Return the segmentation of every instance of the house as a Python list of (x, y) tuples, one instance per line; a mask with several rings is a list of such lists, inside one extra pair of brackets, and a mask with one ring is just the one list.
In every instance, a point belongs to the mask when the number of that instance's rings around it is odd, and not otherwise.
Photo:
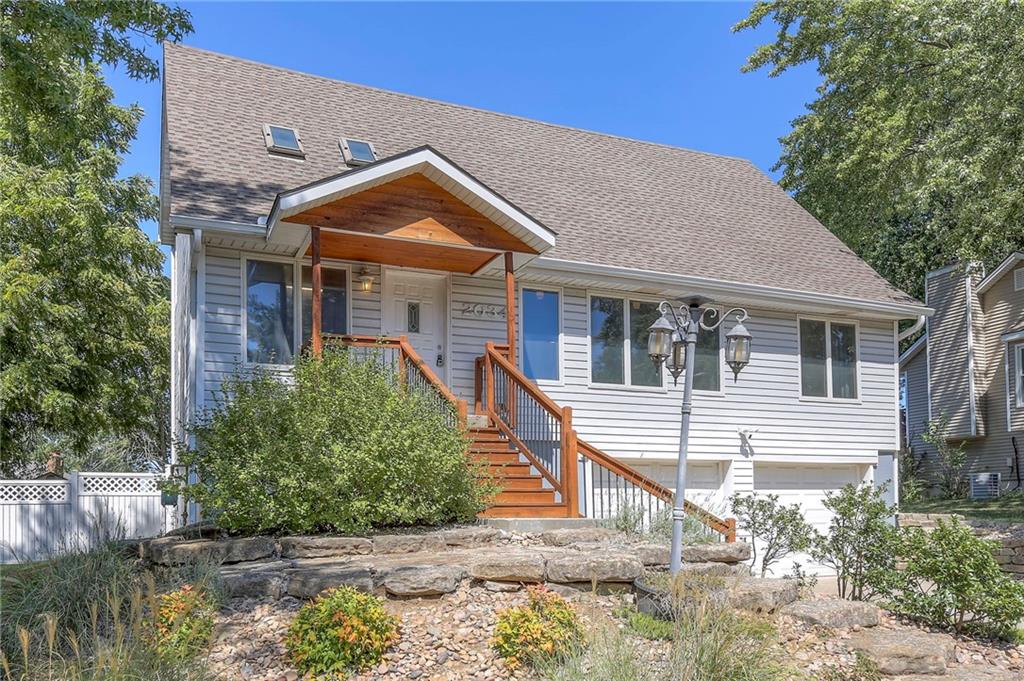
[(749, 161), (554, 125), (318, 77), (179, 45), (165, 46), (160, 236), (173, 250), (174, 423), (211, 402), (224, 378), (240, 364), (286, 367), (306, 343), (319, 350), (316, 305), (322, 333), (348, 334), (351, 345), (382, 344), (472, 424), (478, 448), (505, 464), (506, 489), (488, 515), (607, 515), (624, 504), (663, 505), (670, 498), (678, 446), (681, 388), (653, 367), (646, 350), (648, 326), (659, 317), (658, 302), (704, 295), (721, 308), (746, 307), (754, 354), (736, 381), (724, 362), (724, 330), (700, 333), (687, 492), (716, 530), (728, 535), (725, 500), (735, 492), (774, 492), (803, 505), (813, 524), (825, 526), (824, 492), (874, 478), (880, 459), (890, 469), (899, 440), (896, 376), (899, 321), (926, 315), (928, 308), (888, 284)]
[(936, 312), (927, 322), (926, 333), (900, 356), (900, 368), (906, 413), (905, 444), (921, 459), (925, 474), (935, 474), (936, 449), (921, 438), (931, 421), (947, 420), (944, 437), (953, 443), (964, 443), (969, 475), (983, 474), (986, 482), (1003, 490), (1021, 489), (1024, 460), (1024, 253), (1016, 252), (1007, 257), (989, 273), (980, 263), (946, 266), (925, 275), (926, 301)]

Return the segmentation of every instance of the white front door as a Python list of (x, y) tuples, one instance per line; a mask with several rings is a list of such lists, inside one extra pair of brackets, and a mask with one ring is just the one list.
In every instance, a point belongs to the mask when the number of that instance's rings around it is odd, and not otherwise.
[(383, 334), (389, 336), (407, 336), (410, 343), (441, 379), (446, 381), (448, 360), (447, 345), (447, 275), (389, 269), (384, 273), (383, 320)]

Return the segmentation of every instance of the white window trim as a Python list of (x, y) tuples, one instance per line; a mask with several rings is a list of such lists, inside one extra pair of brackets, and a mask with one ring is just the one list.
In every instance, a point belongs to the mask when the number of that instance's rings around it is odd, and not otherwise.
[[(312, 264), (311, 258), (306, 256), (295, 258), (269, 254), (240, 253), (241, 277), (240, 305), (241, 311), (241, 350), (240, 354), (244, 367), (260, 367), (276, 370), (291, 370), (294, 366), (294, 362), (286, 364), (253, 362), (248, 359), (247, 342), (248, 324), (247, 283), (247, 262), (252, 261), (271, 262), (291, 264), (293, 280), (293, 358), (298, 356), (301, 351), (302, 320), (301, 316), (302, 310), (301, 291), (302, 283), (302, 267)], [(354, 293), (352, 286), (352, 267), (351, 263), (330, 259), (322, 259), (321, 264), (324, 268), (346, 271), (346, 317), (348, 328), (347, 333), (352, 333), (353, 322), (352, 315), (352, 301)]]
[[(268, 151), (273, 154), (280, 154), (298, 158), (304, 158), (305, 154), (301, 136), (298, 129), (290, 126), (273, 123), (264, 123), (263, 130), (265, 144)], [(271, 131), (271, 127), (290, 130), (295, 134), (298, 150), (293, 149), (286, 147), (281, 147), (274, 144)]]
[[(622, 390), (636, 392), (667, 393), (668, 389), (665, 369), (661, 370), (661, 386), (632, 385), (631, 380), (631, 346), (632, 340), (628, 332), (629, 326), (629, 303), (633, 301), (638, 302), (657, 303), (661, 300), (651, 297), (631, 295), (625, 292), (594, 290), (588, 290), (586, 295), (588, 387), (601, 390)], [(613, 298), (623, 301), (624, 309), (624, 341), (623, 345), (624, 377), (624, 384), (597, 382), (593, 380), (592, 339), (591, 301), (593, 297)]]
[[(840, 318), (813, 316), (798, 316), (796, 324), (797, 348), (797, 388), (800, 402), (832, 402), (852, 404), (860, 404), (863, 397), (863, 383), (861, 374), (862, 356), (862, 345), (859, 321)], [(802, 392), (802, 354), (800, 324), (802, 320), (824, 322), (826, 326), (825, 338), (826, 342), (826, 396), (805, 396)], [(831, 327), (832, 323), (855, 327), (856, 358), (855, 375), (857, 394), (857, 398), (841, 398), (833, 396), (832, 373)]]
[[(910, 404), (909, 373), (905, 369), (904, 371), (897, 371), (897, 429), (900, 430), (898, 439), (901, 448), (909, 447), (910, 443)], [(906, 389), (906, 395), (904, 399), (904, 406), (901, 410), (899, 405), (902, 395), (904, 385)], [(905, 413), (905, 428), (902, 427), (901, 418)]]
[(1024, 290), (1024, 267), (1020, 267), (1013, 270), (1013, 279), (1014, 291), (1020, 291)]
[(517, 355), (520, 359), (520, 364), (523, 364), (525, 335), (524, 331), (525, 319), (523, 300), (526, 290), (548, 292), (557, 294), (559, 303), (557, 316), (558, 317), (557, 363), (558, 379), (532, 379), (537, 386), (552, 386), (561, 387), (565, 384), (564, 339), (564, 313), (565, 297), (563, 288), (546, 285), (533, 285), (528, 282), (520, 282), (518, 294), (518, 309), (520, 313), (517, 317), (518, 328), (517, 333)]
[(1021, 371), (1024, 366), (1024, 343), (1019, 343), (1014, 346), (1014, 355), (1015, 359), (1014, 370), (1014, 376), (1016, 403), (1016, 409), (1024, 408), (1024, 372)]

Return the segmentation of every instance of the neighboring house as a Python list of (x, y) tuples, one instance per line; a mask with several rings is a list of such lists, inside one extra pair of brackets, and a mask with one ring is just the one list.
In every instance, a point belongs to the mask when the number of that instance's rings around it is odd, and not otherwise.
[[(825, 491), (873, 479), (875, 466), (899, 447), (896, 373), (898, 322), (927, 314), (926, 306), (893, 288), (749, 161), (565, 127), (346, 83), (182, 46), (165, 46), (160, 236), (174, 250), (174, 423), (214, 401), (222, 381), (240, 365), (286, 365), (313, 337), (314, 269), (317, 246), (322, 269), (322, 331), (384, 338), (399, 353), (401, 335), (430, 368), (420, 378), (446, 386), (439, 391), (469, 412), (503, 413), (506, 428), (478, 437), (515, 445), (513, 484), (489, 515), (608, 515), (604, 505), (623, 489), (667, 496), (677, 457), (681, 388), (652, 368), (645, 345), (659, 302), (700, 294), (725, 307), (747, 307), (754, 354), (736, 381), (724, 362), (724, 330), (701, 333), (687, 493), (720, 514), (732, 492), (774, 492), (803, 505), (811, 521), (823, 528), (829, 519), (822, 506)], [(525, 423), (541, 424), (538, 432), (525, 433)]]
[(901, 383), (904, 387), (906, 421), (905, 438), (915, 455), (923, 455), (924, 470), (934, 472), (936, 449), (921, 439), (931, 420), (949, 419), (945, 438), (954, 443), (965, 443), (969, 474), (998, 473), (1002, 490), (1020, 489), (1022, 480), (1021, 466), (1024, 462), (1024, 253), (1013, 253), (989, 273), (979, 264), (951, 265), (926, 274), (926, 303), (936, 311), (927, 321), (926, 332), (900, 358)]

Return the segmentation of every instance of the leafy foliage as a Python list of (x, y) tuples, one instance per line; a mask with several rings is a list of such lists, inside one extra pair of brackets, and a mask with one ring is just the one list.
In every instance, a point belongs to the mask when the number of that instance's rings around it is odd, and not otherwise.
[(758, 2), (734, 30), (753, 29), (770, 20), (779, 27), (774, 42), (760, 46), (749, 58), (744, 70), (768, 69), (773, 76), (805, 64), (815, 64), (822, 79), (816, 98), (781, 142), (782, 186), (793, 193), (798, 201), (893, 284), (921, 297), (924, 272), (953, 260), (983, 260), (991, 267), (1011, 251), (1024, 247), (1024, 106), (1024, 53), (1017, 49), (1024, 26), (1024, 8), (1009, 2), (949, 2), (945, 0), (908, 0), (901, 2), (875, 2), (871, 0), (767, 0)]
[(760, 568), (760, 576), (764, 578), (772, 566), (789, 554), (804, 551), (808, 549), (814, 537), (814, 530), (805, 519), (799, 505), (784, 506), (780, 504), (778, 495), (771, 494), (763, 496), (735, 494), (731, 499), (732, 509), (739, 527), (751, 534), (752, 568), (756, 568), (758, 557), (758, 544), (762, 545)]
[(325, 352), (322, 359), (304, 357), (297, 362), (291, 386), (264, 372), (236, 375), (224, 385), (224, 399), (193, 426), (198, 448), (183, 454), (182, 462), (195, 467), (200, 483), (182, 486), (182, 493), (217, 514), (217, 522), (224, 528), (244, 532), (281, 531), (294, 533), (323, 531), (356, 532), (379, 526), (426, 524), (471, 520), (485, 505), (494, 490), (483, 478), (482, 468), (468, 459), (466, 434), (448, 425), (443, 415), (423, 396), (399, 386), (379, 357), (360, 362), (342, 347)]
[[(631, 536), (656, 541), (671, 541), (673, 529), (672, 508), (667, 507), (649, 514), (645, 506), (625, 503), (619, 507), (617, 514), (602, 523), (607, 527)], [(683, 519), (683, 545), (691, 545), (712, 543), (718, 540), (718, 535), (695, 516), (687, 514)], [(706, 501), (699, 501), (698, 506), (713, 513), (714, 511)]]
[(835, 570), (839, 597), (860, 600), (871, 596), (872, 575), (895, 572), (895, 551), (896, 531), (889, 521), (895, 512), (895, 507), (888, 505), (882, 497), (882, 490), (869, 484), (857, 486), (848, 484), (837, 492), (826, 492), (825, 507), (833, 514), (827, 535), (820, 535), (811, 546), (811, 556), (818, 562)]
[(944, 415), (939, 418), (929, 421), (926, 432), (922, 434), (922, 439), (936, 448), (938, 482), (942, 494), (948, 498), (963, 498), (967, 496), (969, 487), (966, 472), (967, 457), (965, 443), (961, 442), (955, 445), (948, 441), (946, 437), (949, 421), (948, 416)]
[(189, 659), (203, 650), (209, 643), (212, 635), (214, 622), (214, 601), (203, 589), (187, 584), (174, 591), (159, 596), (154, 617), (153, 643), (159, 654), (167, 658), (177, 660)]
[(583, 644), (583, 629), (575, 609), (559, 595), (539, 586), (528, 587), (528, 602), (526, 606), (509, 608), (498, 613), (493, 640), (494, 648), (513, 670), (525, 663), (544, 663), (568, 657)]
[(907, 504), (911, 504), (922, 499), (928, 487), (925, 470), (925, 459), (923, 453), (917, 453), (911, 445), (900, 450), (898, 458), (899, 472), (898, 476), (899, 482), (899, 497), (901, 509)]
[(672, 640), (674, 633), (674, 623), (639, 611), (630, 607), (623, 607), (615, 613), (624, 620), (629, 630), (642, 638), (650, 640)]
[(325, 591), (301, 609), (290, 626), (285, 642), (294, 663), (303, 673), (345, 676), (346, 672), (364, 669), (379, 662), (386, 650), (398, 640), (398, 618), (387, 612), (381, 599), (373, 595), (360, 592), (350, 587), (341, 587)]
[(139, 228), (139, 222), (156, 218), (157, 204), (149, 180), (141, 176), (118, 178), (119, 163), (135, 134), (143, 112), (138, 106), (118, 107), (100, 73), (99, 64), (124, 65), (132, 77), (154, 79), (159, 67), (134, 41), (139, 34), (176, 41), (191, 30), (187, 12), (147, 0), (58, 3), (1, 1), (0, 13), (3, 29), (0, 45), (0, 185), (0, 348), (0, 397), (5, 405), (0, 421), (0, 473), (18, 475), (55, 442), (82, 457), (97, 440), (127, 438), (159, 461), (167, 445), (168, 333), (168, 284), (162, 273), (162, 254)]
[(953, 519), (950, 523), (939, 521), (936, 529), (928, 533), (918, 528), (907, 528), (901, 531), (897, 551), (904, 566), (897, 572), (874, 575), (872, 579), (876, 591), (893, 611), (922, 621), (930, 625), (987, 634), (1008, 635), (1024, 616), (1024, 585), (1002, 572), (993, 555), (998, 543), (976, 537), (970, 528)]

